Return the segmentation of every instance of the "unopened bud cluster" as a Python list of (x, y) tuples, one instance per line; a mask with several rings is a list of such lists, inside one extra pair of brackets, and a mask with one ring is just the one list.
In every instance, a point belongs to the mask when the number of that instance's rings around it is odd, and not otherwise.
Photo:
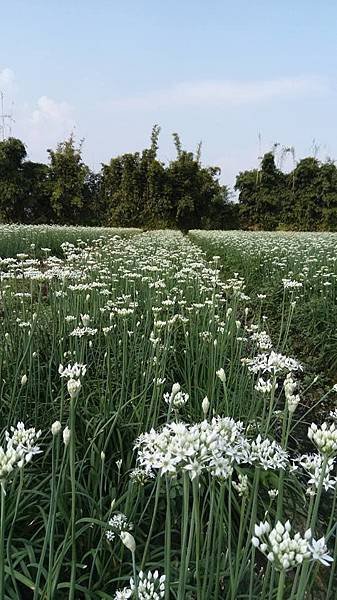
[(287, 405), (288, 409), (290, 413), (294, 413), (300, 401), (300, 396), (294, 393), (297, 387), (297, 383), (292, 377), (291, 373), (289, 373), (285, 379), (284, 384), (284, 388)]
[(313, 442), (321, 453), (325, 455), (330, 456), (337, 454), (337, 430), (335, 425), (333, 422), (330, 426), (325, 422), (319, 427), (314, 423), (312, 423), (308, 430), (308, 435), (309, 439)]
[(266, 520), (255, 526), (252, 542), (253, 546), (259, 549), (274, 565), (277, 570), (287, 570), (295, 568), (306, 560), (317, 560), (327, 566), (333, 559), (327, 554), (327, 550), (324, 537), (318, 540), (313, 540), (311, 530), (307, 529), (302, 537), (300, 533), (296, 533), (292, 538), (291, 533), (292, 528), (289, 520), (283, 525), (279, 520), (273, 529)]
[(175, 409), (179, 409), (186, 404), (189, 398), (188, 394), (181, 391), (180, 384), (176, 383), (172, 385), (171, 393), (164, 393), (164, 400), (167, 404)]

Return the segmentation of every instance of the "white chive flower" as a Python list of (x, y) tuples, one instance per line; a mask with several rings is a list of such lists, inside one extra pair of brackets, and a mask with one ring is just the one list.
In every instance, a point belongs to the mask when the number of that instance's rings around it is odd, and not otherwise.
[(286, 571), (295, 568), (300, 565), (305, 561), (313, 561), (317, 560), (327, 566), (333, 560), (328, 553), (324, 537), (317, 541), (312, 538), (312, 533), (310, 529), (306, 530), (303, 537), (299, 532), (292, 536), (291, 531), (292, 527), (288, 520), (284, 525), (279, 520), (272, 530), (268, 522), (260, 522), (254, 529), (254, 535), (252, 539), (252, 544), (261, 551), (274, 566), (279, 571)]
[[(151, 571), (145, 574), (142, 570), (139, 573), (137, 585), (138, 596), (139, 600), (159, 600), (165, 596), (165, 575), (160, 576), (157, 570), (152, 573)], [(135, 590), (135, 584), (132, 578), (130, 581), (130, 586), (132, 590)]]
[(337, 430), (335, 424), (328, 425), (325, 421), (319, 428), (314, 422), (308, 429), (308, 436), (311, 441), (315, 444), (321, 454), (328, 456), (332, 456), (337, 454)]
[(255, 390), (263, 394), (270, 394), (273, 389), (273, 385), (275, 391), (279, 385), (276, 383), (272, 384), (274, 383), (269, 379), (265, 380), (264, 379), (260, 377), (257, 382), (255, 386)]
[(84, 364), (75, 362), (72, 366), (70, 363), (65, 367), (61, 364), (60, 363), (58, 371), (61, 378), (74, 379), (78, 379), (82, 377), (86, 374), (86, 365)]
[(18, 422), (16, 427), (11, 426), (9, 431), (5, 431), (5, 437), (8, 447), (12, 447), (17, 450), (22, 450), (25, 458), (25, 462), (29, 462), (33, 456), (42, 452), (37, 444), (37, 442), (41, 435), (41, 430), (36, 431), (34, 427), (26, 429), (23, 422)]

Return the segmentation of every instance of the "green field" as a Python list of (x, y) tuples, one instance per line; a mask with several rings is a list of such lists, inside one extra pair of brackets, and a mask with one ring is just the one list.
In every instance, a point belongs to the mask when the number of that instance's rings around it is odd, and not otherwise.
[(276, 233), (229, 231), (153, 231), (89, 228), (4, 226), (0, 227), (0, 305), (1, 431), (0, 598), (15, 600), (160, 598), (182, 600), (293, 600), (337, 598), (337, 529), (336, 525), (337, 383), (337, 233)]

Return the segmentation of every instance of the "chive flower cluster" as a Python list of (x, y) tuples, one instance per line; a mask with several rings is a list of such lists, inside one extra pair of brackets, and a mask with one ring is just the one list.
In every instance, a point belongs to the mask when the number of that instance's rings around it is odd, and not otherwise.
[(214, 477), (221, 479), (227, 479), (232, 473), (235, 464), (250, 464), (258, 466), (264, 469), (284, 469), (288, 464), (288, 455), (275, 440), (262, 439), (260, 435), (254, 440), (249, 441), (244, 432), (243, 423), (228, 417), (215, 416), (209, 423), (207, 420), (191, 425), (181, 422), (169, 423), (160, 430), (142, 434), (138, 439), (135, 446), (138, 451), (137, 461), (139, 466), (147, 471), (159, 471), (160, 475), (169, 474), (173, 477), (179, 473), (188, 472), (192, 480), (204, 472), (208, 472)]
[(316, 560), (327, 566), (333, 561), (332, 557), (327, 553), (327, 549), (324, 536), (318, 540), (312, 539), (312, 534), (310, 529), (306, 530), (303, 537), (299, 532), (292, 536), (291, 533), (292, 528), (289, 520), (283, 525), (279, 520), (273, 529), (267, 521), (261, 522), (255, 526), (252, 542), (253, 546), (259, 549), (275, 567), (279, 571), (292, 569), (303, 563), (304, 560), (312, 561)]
[(137, 597), (136, 594), (136, 587), (133, 578), (130, 579), (130, 586), (117, 591), (114, 597), (114, 600), (125, 600), (131, 598), (138, 598), (138, 600), (159, 600), (165, 596), (165, 575), (160, 575), (157, 570), (153, 572), (149, 571), (145, 573), (141, 570), (138, 575), (137, 588)]

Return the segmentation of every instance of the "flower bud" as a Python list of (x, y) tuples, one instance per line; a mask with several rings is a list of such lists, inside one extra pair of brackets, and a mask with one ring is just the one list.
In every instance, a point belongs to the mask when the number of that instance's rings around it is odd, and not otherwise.
[(70, 379), (69, 379), (67, 383), (67, 389), (69, 394), (71, 398), (72, 399), (76, 398), (78, 395), (82, 386), (80, 380)]
[(66, 426), (63, 431), (63, 441), (66, 447), (67, 446), (68, 446), (70, 440), (71, 434), (71, 430)]
[(82, 323), (84, 327), (88, 327), (90, 322), (90, 316), (87, 314), (82, 314), (80, 315)]
[(181, 388), (179, 383), (174, 383), (172, 387), (171, 394), (172, 398), (179, 392)]
[(222, 382), (225, 382), (226, 378), (225, 372), (223, 368), (221, 368), (215, 372), (217, 373), (216, 374)]
[(202, 408), (205, 418), (207, 414), (210, 406), (210, 403), (207, 396), (203, 399), (202, 404)]
[(120, 533), (120, 537), (123, 544), (129, 549), (131, 553), (135, 553), (136, 545), (134, 537), (128, 532), (127, 531), (123, 531)]
[(28, 379), (26, 374), (24, 374), (21, 379), (21, 384), (22, 386), (26, 385)]
[(53, 436), (57, 435), (61, 430), (61, 423), (59, 421), (55, 421), (52, 425), (51, 427), (51, 431)]

